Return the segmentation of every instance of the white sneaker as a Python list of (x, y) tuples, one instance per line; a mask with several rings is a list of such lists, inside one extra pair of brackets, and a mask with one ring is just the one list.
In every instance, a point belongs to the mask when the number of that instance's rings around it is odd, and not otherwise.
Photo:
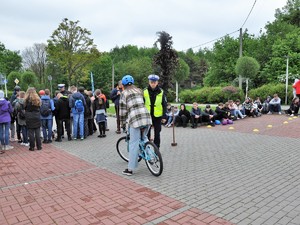
[(28, 147), (29, 145), (29, 143), (23, 143), (24, 146)]
[(295, 115), (293, 114), (289, 115), (292, 117)]
[(273, 113), (269, 111), (267, 114), (269, 115)]
[(280, 112), (277, 114), (281, 115), (283, 113)]
[(21, 142), (20, 145), (25, 145), (25, 143)]
[(173, 124), (168, 124), (168, 127), (171, 127), (172, 125)]
[(6, 146), (5, 145), (3, 150), (9, 150), (15, 148), (13, 146), (7, 145)]

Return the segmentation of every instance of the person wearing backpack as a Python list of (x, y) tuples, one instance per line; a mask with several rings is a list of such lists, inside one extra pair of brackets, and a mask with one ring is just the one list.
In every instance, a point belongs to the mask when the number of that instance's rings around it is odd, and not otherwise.
[(71, 111), (73, 115), (73, 139), (76, 140), (78, 135), (78, 127), (79, 129), (79, 135), (81, 140), (85, 139), (84, 138), (84, 111), (86, 103), (84, 96), (79, 92), (77, 92), (77, 87), (73, 86), (72, 85), (71, 90), (72, 95), (70, 95), (69, 104)]
[(19, 100), (16, 104), (14, 108), (15, 113), (16, 111), (17, 118), (17, 122), (20, 127), (22, 134), (22, 141), (20, 144), (25, 146), (29, 146), (28, 139), (28, 130), (26, 124), (25, 110), (24, 101), (25, 93), (24, 91), (20, 91), (19, 96)]
[(91, 108), (91, 101), (89, 97), (85, 92), (85, 91), (84, 87), (80, 87), (79, 86), (78, 91), (84, 96), (86, 103), (84, 110), (84, 138), (85, 138), (89, 135), (88, 120), (91, 115), (92, 115)]
[(13, 111), (13, 109), (11, 103), (4, 98), (4, 93), (1, 89), (0, 92), (0, 137), (2, 148), (2, 150), (9, 150), (14, 148), (14, 147), (9, 145), (9, 132), (11, 120), (11, 114)]
[(41, 95), (41, 108), (40, 106), (41, 119), (43, 135), (43, 143), (47, 144), (48, 143), (52, 143), (52, 134), (53, 120), (53, 116), (52, 111), (56, 110), (55, 109), (54, 103), (52, 99), (50, 97), (50, 90), (45, 88), (44, 95)]

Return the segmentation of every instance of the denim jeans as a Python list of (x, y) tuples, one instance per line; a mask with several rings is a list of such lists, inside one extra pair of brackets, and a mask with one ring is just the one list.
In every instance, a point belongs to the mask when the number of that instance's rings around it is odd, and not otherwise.
[(23, 143), (28, 143), (28, 130), (26, 126), (27, 125), (20, 125), (20, 126), (22, 133), (23, 141), (22, 139)]
[[(133, 170), (137, 168), (138, 164), (139, 146), (139, 142), (141, 138), (141, 132), (140, 128), (134, 128), (130, 127), (129, 129), (130, 133), (129, 148), (129, 157), (128, 168), (129, 170)], [(148, 140), (147, 134), (148, 134), (150, 127), (151, 126), (147, 126), (144, 130), (142, 136), (143, 134), (143, 138), (144, 142), (147, 142)]]
[(10, 144), (9, 143), (9, 131), (11, 123), (9, 122), (5, 122), (7, 123), (0, 123), (0, 136), (1, 144), (2, 146)]
[(73, 113), (73, 138), (77, 138), (78, 134), (78, 126), (79, 128), (79, 132), (80, 138), (83, 138), (84, 136), (84, 114), (83, 112), (81, 113)]
[(52, 138), (52, 134), (53, 120), (51, 119), (43, 119), (41, 120), (42, 124), (43, 139), (46, 140), (51, 140)]

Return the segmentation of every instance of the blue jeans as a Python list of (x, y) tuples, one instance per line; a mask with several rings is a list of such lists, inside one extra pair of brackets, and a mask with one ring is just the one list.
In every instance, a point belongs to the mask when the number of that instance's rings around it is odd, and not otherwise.
[(10, 144), (9, 143), (9, 131), (11, 123), (9, 122), (5, 122), (7, 123), (0, 123), (0, 136), (1, 144), (2, 146)]
[(53, 120), (51, 119), (43, 119), (41, 120), (42, 124), (43, 138), (45, 140), (51, 140), (52, 138), (52, 134)]
[(81, 113), (73, 113), (73, 138), (77, 138), (78, 134), (78, 126), (79, 128), (79, 132), (80, 138), (83, 138), (84, 136), (84, 114), (83, 112)]
[(28, 143), (28, 130), (26, 126), (27, 125), (20, 125), (22, 133), (23, 141), (22, 139), (23, 143)]
[[(140, 128), (134, 128), (130, 127), (129, 129), (130, 133), (129, 148), (129, 156), (128, 169), (132, 171), (133, 170), (137, 168), (138, 164), (139, 146), (139, 142), (141, 138), (141, 132)], [(148, 127), (144, 129), (143, 134), (142, 133), (144, 142), (147, 142), (148, 140), (147, 134), (148, 134), (150, 127), (149, 125)]]

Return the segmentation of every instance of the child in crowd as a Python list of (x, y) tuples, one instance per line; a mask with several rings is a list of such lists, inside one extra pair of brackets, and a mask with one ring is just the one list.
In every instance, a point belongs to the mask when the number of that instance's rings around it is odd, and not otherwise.
[[(170, 113), (168, 115), (167, 122), (165, 126), (168, 127), (170, 127), (174, 125), (174, 120), (172, 119), (177, 117), (175, 116), (178, 116), (179, 112), (178, 107), (176, 106), (171, 106), (170, 111)], [(173, 118), (173, 113), (174, 113), (174, 117)]]
[(187, 123), (189, 122), (190, 118), (190, 113), (186, 108), (185, 104), (181, 104), (180, 107), (180, 109), (177, 116), (176, 115), (175, 122), (176, 126), (181, 126), (182, 124), (183, 128), (187, 127)]
[(285, 111), (285, 113), (291, 116), (295, 116), (293, 115), (297, 116), (298, 115), (299, 107), (299, 99), (300, 98), (297, 97), (293, 98), (292, 102), (288, 110)]
[(241, 118), (243, 119), (245, 117), (238, 108), (238, 107), (234, 102), (233, 100), (229, 100), (228, 103), (229, 103), (228, 107), (230, 111), (231, 115), (235, 116), (237, 119)]
[(19, 144), (29, 147), (28, 138), (28, 130), (26, 125), (25, 114), (25, 108), (24, 103), (25, 93), (24, 91), (20, 91), (19, 94), (19, 100), (16, 104), (14, 109), (16, 112), (17, 118), (17, 122), (20, 127), (22, 134), (22, 143)]

